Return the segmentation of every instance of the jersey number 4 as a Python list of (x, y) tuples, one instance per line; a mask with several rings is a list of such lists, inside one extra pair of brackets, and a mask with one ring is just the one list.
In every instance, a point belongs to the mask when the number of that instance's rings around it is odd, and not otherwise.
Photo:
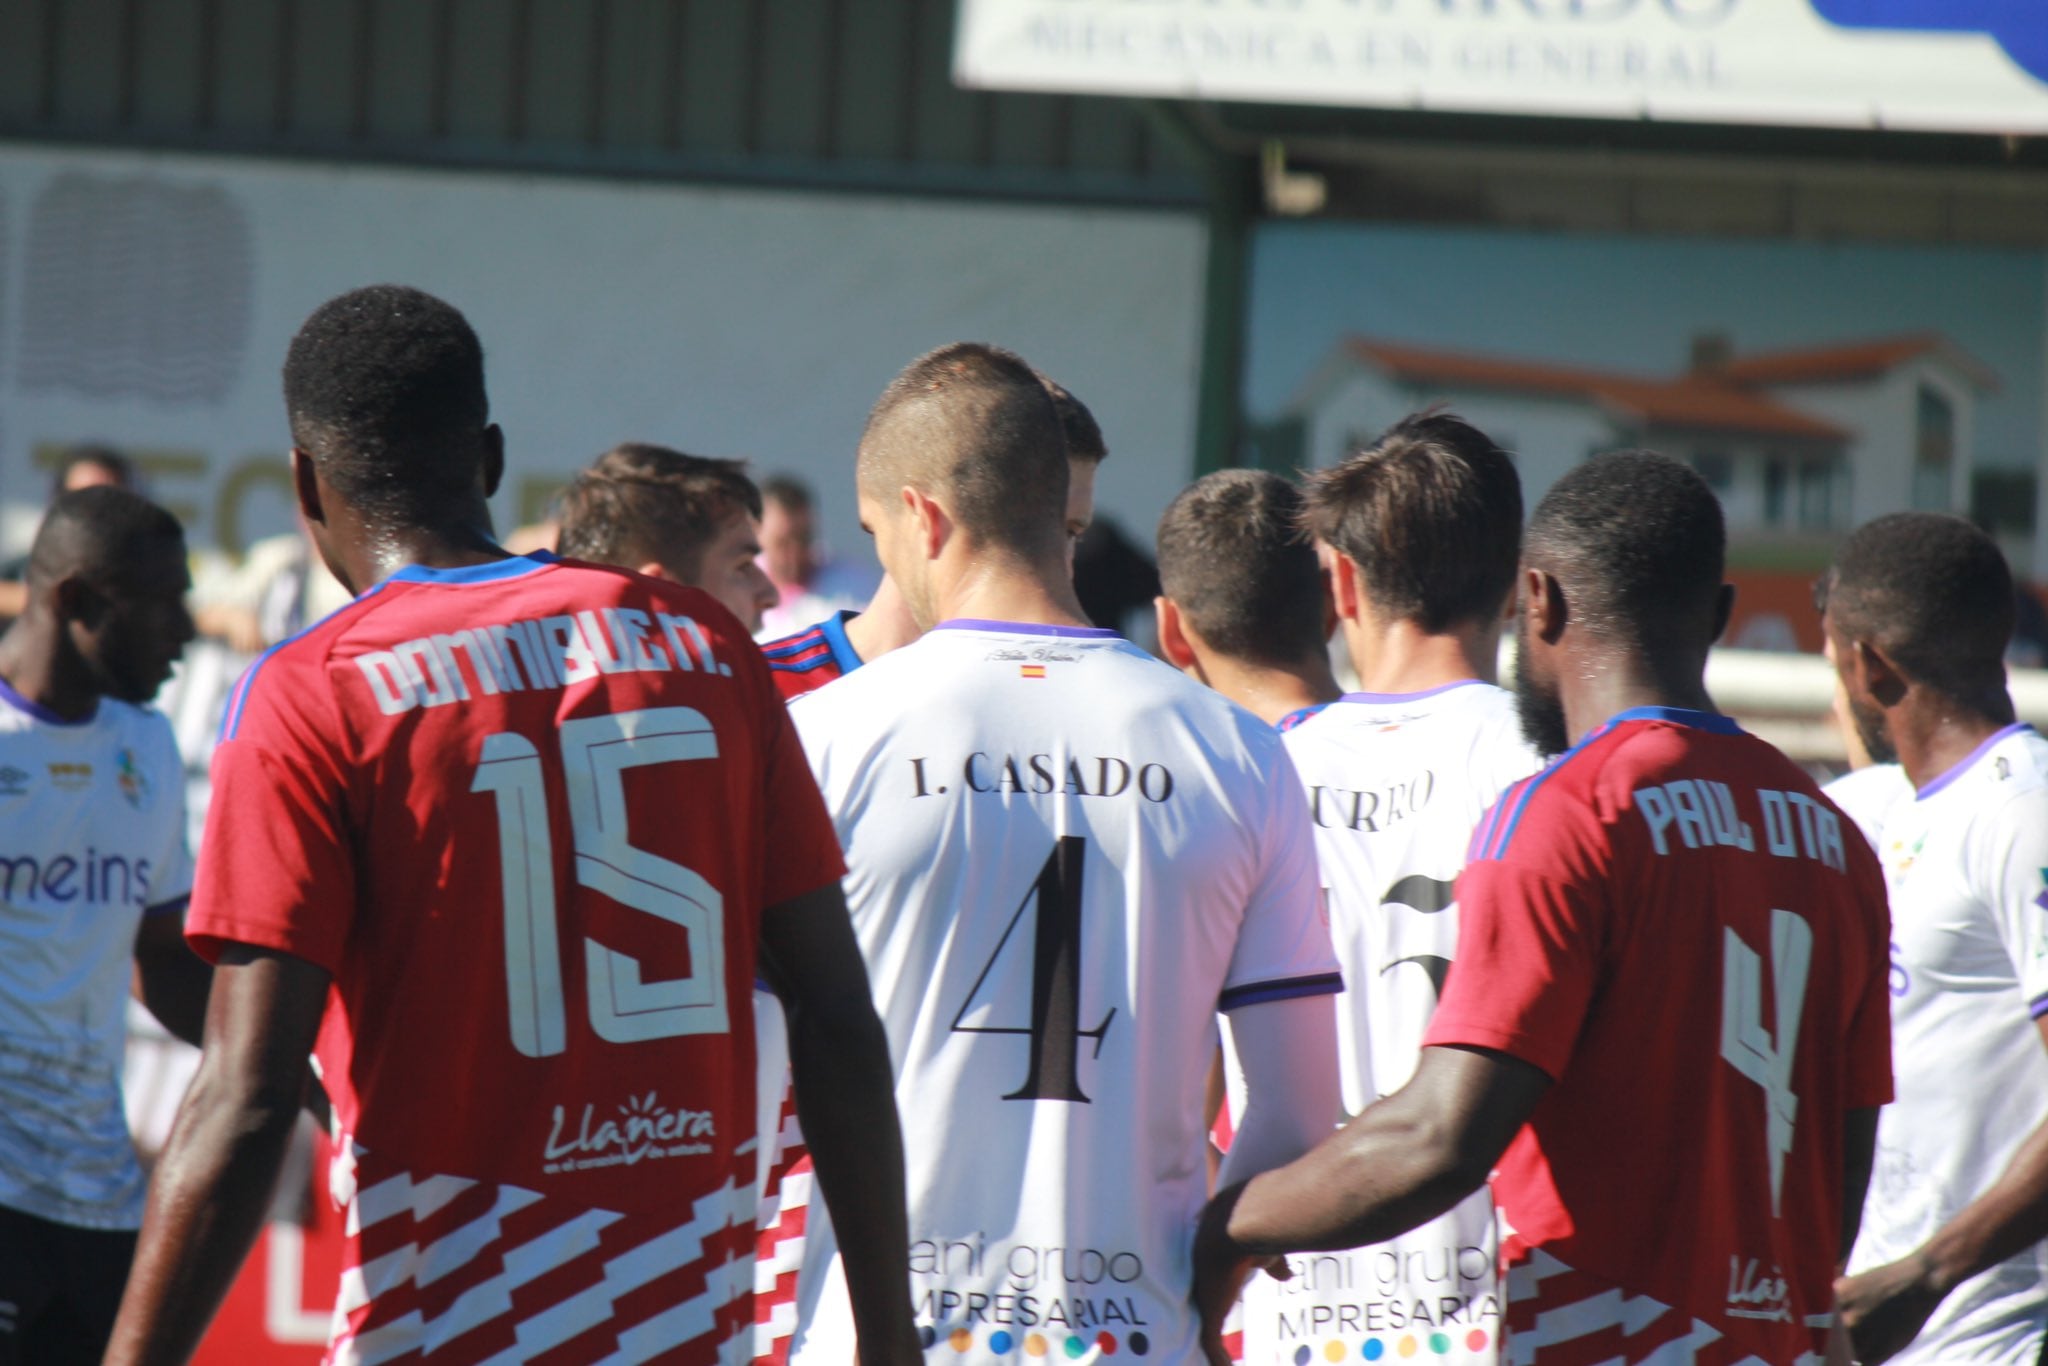
[[(721, 895), (699, 873), (629, 844), (622, 772), (632, 767), (717, 758), (717, 739), (708, 719), (690, 707), (665, 707), (574, 719), (558, 726), (570, 814), (577, 883), (680, 928), (686, 936), (691, 972), (684, 978), (643, 981), (639, 960), (586, 937), (583, 946), (590, 1024), (600, 1037), (616, 1044), (729, 1030)], [(506, 977), (512, 1043), (524, 1055), (541, 1058), (562, 1052), (567, 1040), (555, 894), (554, 841), (550, 827), (544, 769), (533, 742), (512, 731), (487, 736), (471, 791), (494, 793), (499, 821)]]
[[(1006, 928), (951, 1025), (951, 1032), (1020, 1035), (1029, 1039), (1028, 1069), (1022, 1084), (1003, 1099), (1091, 1102), (1077, 1082), (1079, 1040), (1094, 1039), (1097, 1057), (1116, 1010), (1113, 1006), (1093, 1030), (1079, 1028), (1082, 893), (1087, 843), (1081, 836), (1061, 836)], [(1015, 1026), (968, 1025), (963, 1022), (1014, 937), (1025, 911), (1036, 902), (1036, 925), (1033, 933), (1030, 1024)]]
[(1791, 1149), (1798, 1101), (1792, 1089), (1792, 1075), (1812, 954), (1813, 934), (1806, 921), (1795, 913), (1774, 909), (1771, 913), (1771, 965), (1776, 1037), (1763, 1026), (1763, 959), (1730, 927), (1724, 928), (1724, 952), (1721, 1054), (1739, 1073), (1763, 1087), (1767, 1103), (1767, 1146), (1774, 1218), (1779, 1214), (1785, 1158)]

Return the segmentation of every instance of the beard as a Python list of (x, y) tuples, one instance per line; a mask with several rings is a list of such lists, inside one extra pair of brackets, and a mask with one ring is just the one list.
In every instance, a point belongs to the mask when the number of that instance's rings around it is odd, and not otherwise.
[(1848, 710), (1857, 734), (1873, 764), (1888, 764), (1898, 762), (1898, 753), (1890, 733), (1887, 719), (1881, 708), (1869, 702), (1860, 702), (1852, 697), (1848, 701)]
[(1560, 755), (1570, 748), (1570, 740), (1560, 693), (1554, 683), (1547, 684), (1536, 679), (1525, 660), (1519, 660), (1513, 688), (1523, 737), (1546, 759)]

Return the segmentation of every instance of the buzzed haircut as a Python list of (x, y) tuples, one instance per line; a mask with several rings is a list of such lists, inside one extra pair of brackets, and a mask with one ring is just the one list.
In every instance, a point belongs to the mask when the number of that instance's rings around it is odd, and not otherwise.
[(114, 476), (114, 484), (120, 488), (135, 489), (139, 482), (134, 462), (124, 453), (110, 446), (97, 443), (81, 443), (67, 448), (53, 471), (52, 497), (63, 494), (73, 472), (83, 466), (94, 466), (105, 470)]
[(569, 486), (560, 499), (558, 552), (568, 557), (631, 568), (651, 562), (662, 563), (691, 579), (701, 572), (704, 552), (738, 510), (758, 519), (762, 512), (762, 493), (747, 476), (744, 461), (695, 456), (647, 443), (625, 443), (605, 453)]
[(325, 481), (374, 518), (395, 524), (429, 520), (469, 493), (478, 476), (488, 415), (481, 344), (461, 312), (417, 288), (379, 284), (340, 295), (317, 308), (291, 342), (283, 372), (285, 400), (294, 443), (311, 457)]
[(2005, 687), (2004, 653), (2013, 632), (2016, 616), (2014, 582), (2008, 565), (1993, 539), (1964, 518), (1933, 512), (1901, 512), (1876, 519), (1851, 533), (1821, 584), (1820, 602), (1843, 635), (1874, 644), (1911, 679), (1945, 695), (1966, 699)]
[(1726, 532), (1720, 503), (1702, 477), (1687, 464), (1652, 452), (1636, 450), (1594, 456), (1559, 479), (1536, 507), (1527, 531), (1525, 557), (1530, 565), (1552, 572), (1564, 587), (1574, 623), (1595, 636), (1655, 648), (1702, 649), (1709, 644), (1723, 580)]
[(774, 474), (763, 480), (760, 486), (760, 495), (766, 502), (775, 504), (792, 513), (809, 512), (814, 506), (814, 496), (809, 486), (801, 480), (788, 474)]
[(1156, 533), (1160, 586), (1203, 642), (1227, 657), (1257, 664), (1285, 666), (1322, 651), (1325, 643), (1325, 595), (1317, 555), (1301, 524), (1304, 502), (1300, 489), (1272, 472), (1232, 469), (1210, 473), (1183, 490), (1165, 510)]
[(1334, 466), (1306, 475), (1304, 522), (1310, 533), (1353, 562), (1376, 613), (1439, 633), (1458, 623), (1492, 618), (1500, 613), (1513, 586), (1519, 557), (1523, 508), (1521, 489), (1512, 459), (1481, 431), (1454, 415), (1430, 412), (1408, 417)]
[(169, 545), (182, 546), (183, 528), (173, 514), (139, 494), (116, 486), (100, 485), (60, 494), (47, 509), (31, 547), (26, 578), (31, 586), (42, 586), (75, 575), (100, 584), (119, 583), (132, 573), (153, 571), (158, 563), (155, 555)]
[(858, 473), (862, 490), (880, 499), (907, 485), (944, 498), (954, 519), (975, 541), (1033, 560), (1065, 554), (1065, 508), (1069, 475), (1066, 442), (1055, 403), (1034, 371), (1016, 354), (987, 344), (962, 342), (942, 347), (916, 359), (887, 386), (871, 411), (860, 445)]
[(1107, 457), (1108, 451), (1099, 425), (1086, 404), (1057, 382), (1040, 372), (1039, 378), (1053, 402), (1058, 415), (1069, 459), (1098, 465)]

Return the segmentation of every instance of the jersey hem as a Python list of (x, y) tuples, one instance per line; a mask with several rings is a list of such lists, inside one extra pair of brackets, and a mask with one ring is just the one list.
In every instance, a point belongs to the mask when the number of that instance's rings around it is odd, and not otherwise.
[(1422, 1047), (1464, 1046), (1479, 1047), (1506, 1054), (1541, 1070), (1554, 1082), (1561, 1081), (1564, 1066), (1545, 1057), (1546, 1052), (1535, 1039), (1523, 1032), (1474, 1023), (1444, 1022), (1440, 1014), (1425, 1033)]
[(297, 936), (281, 932), (270, 926), (227, 920), (203, 920), (196, 924), (188, 920), (184, 936), (192, 950), (209, 963), (216, 963), (222, 949), (227, 943), (239, 943), (299, 957), (333, 975), (338, 974), (340, 953), (329, 953)]
[(143, 912), (144, 919), (184, 912), (189, 906), (191, 896), (189, 892), (146, 907)]

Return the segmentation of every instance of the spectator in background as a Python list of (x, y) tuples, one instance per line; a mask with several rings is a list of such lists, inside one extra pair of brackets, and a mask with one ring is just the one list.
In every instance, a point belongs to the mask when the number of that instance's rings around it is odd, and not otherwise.
[[(119, 451), (103, 444), (85, 443), (71, 447), (59, 463), (53, 476), (52, 501), (70, 491), (103, 485), (133, 490), (139, 485), (133, 461)], [(23, 555), (0, 565), (0, 619), (20, 616), (26, 605), (28, 596), (26, 581), (29, 556)]]
[(864, 608), (875, 591), (880, 575), (877, 568), (826, 556), (819, 539), (814, 495), (808, 485), (793, 476), (778, 473), (764, 480), (760, 489), (762, 500), (760, 565), (779, 594), (779, 604), (766, 613), (763, 634), (770, 639), (799, 630), (842, 609)]
[(652, 444), (626, 443), (606, 452), (564, 492), (560, 502), (558, 551), (564, 556), (628, 569), (706, 591), (736, 616), (751, 634), (761, 631), (763, 613), (777, 603), (777, 590), (759, 566), (762, 497), (739, 461), (693, 456)]

